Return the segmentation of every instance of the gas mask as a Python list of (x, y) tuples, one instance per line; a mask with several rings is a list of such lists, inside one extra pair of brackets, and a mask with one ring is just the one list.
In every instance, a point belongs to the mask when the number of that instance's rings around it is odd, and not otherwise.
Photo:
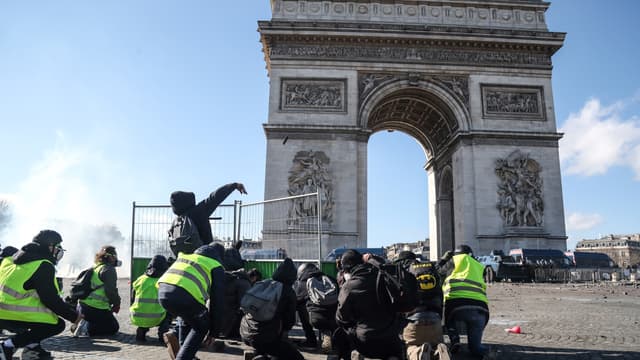
[(52, 254), (57, 263), (63, 258), (65, 250), (58, 244), (53, 247), (53, 251)]

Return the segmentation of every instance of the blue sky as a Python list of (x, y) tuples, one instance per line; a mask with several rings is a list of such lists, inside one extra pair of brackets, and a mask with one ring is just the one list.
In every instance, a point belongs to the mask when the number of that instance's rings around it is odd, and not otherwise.
[[(13, 228), (0, 234), (0, 244), (23, 245), (41, 228), (63, 223), (96, 226), (113, 223), (127, 239), (130, 232), (131, 203), (165, 204), (171, 190), (192, 190), (199, 199), (226, 182), (243, 181), (250, 195), (233, 194), (228, 200), (258, 201), (263, 199), (266, 142), (261, 125), (267, 121), (268, 78), (255, 22), (270, 18), (269, 1), (118, 1), (103, 2), (69, 1), (4, 1), (0, 3), (0, 145), (3, 162), (0, 183), (0, 199), (9, 199), (14, 211)], [(557, 121), (565, 137), (560, 143), (565, 209), (570, 249), (578, 240), (611, 233), (620, 234), (640, 232), (637, 204), (640, 199), (640, 77), (637, 72), (640, 37), (635, 16), (640, 12), (640, 1), (619, 0), (609, 9), (596, 0), (555, 0), (546, 14), (550, 30), (568, 33), (564, 47), (554, 56), (553, 87)], [(369, 247), (423, 239), (428, 236), (425, 155), (413, 139), (399, 132), (374, 134), (369, 143)], [(67, 227), (68, 248), (84, 242), (86, 235)]]

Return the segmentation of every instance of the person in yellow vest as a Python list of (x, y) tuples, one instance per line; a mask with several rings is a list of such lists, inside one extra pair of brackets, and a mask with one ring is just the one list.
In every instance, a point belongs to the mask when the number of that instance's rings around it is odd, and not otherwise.
[(168, 268), (167, 259), (161, 255), (156, 255), (151, 260), (147, 266), (145, 273), (136, 279), (132, 284), (133, 292), (132, 297), (133, 301), (130, 310), (130, 319), (132, 324), (138, 326), (136, 330), (136, 341), (142, 342), (146, 342), (146, 334), (151, 327), (158, 327), (158, 338), (161, 344), (164, 344), (163, 335), (168, 331), (171, 321), (171, 317), (167, 315), (165, 310), (158, 301), (158, 293), (157, 282), (160, 277)]
[(438, 264), (446, 276), (443, 285), (443, 289), (445, 313), (445, 326), (451, 342), (451, 353), (457, 353), (460, 347), (459, 324), (464, 323), (467, 331), (468, 347), (471, 354), (478, 359), (490, 358), (490, 349), (481, 343), (484, 329), (489, 319), (488, 299), (486, 293), (486, 286), (483, 276), (484, 266), (473, 258), (472, 249), (467, 245), (462, 244), (455, 249), (454, 253), (448, 250)]
[(115, 267), (120, 266), (121, 262), (117, 256), (116, 247), (109, 245), (103, 247), (95, 254), (94, 265), (94, 270), (91, 281), (92, 288), (96, 289), (85, 299), (79, 301), (79, 305), (84, 318), (78, 326), (80, 327), (80, 334), (91, 336), (104, 336), (113, 335), (117, 333), (119, 329), (119, 324), (113, 313), (119, 313), (121, 301), (117, 287), (117, 273)]
[(80, 316), (72, 306), (64, 302), (60, 295), (59, 286), (55, 276), (55, 266), (62, 258), (64, 251), (61, 246), (62, 238), (58, 232), (51, 230), (42, 230), (34, 238), (32, 242), (24, 246), (12, 256), (4, 258), (0, 264), (0, 328), (9, 329), (21, 329), (17, 333), (0, 343), (0, 360), (10, 360), (17, 348), (25, 347), (22, 353), (23, 358), (32, 358), (37, 359), (50, 357), (51, 353), (41, 348), (40, 341), (61, 333), (65, 327), (63, 318), (71, 322), (76, 322)]
[[(208, 347), (214, 345), (215, 335), (219, 333), (224, 305), (224, 289), (225, 279), (224, 268), (221, 263), (224, 252), (224, 247), (216, 242), (212, 244), (201, 246), (191, 254), (179, 253), (175, 263), (158, 279), (158, 299), (163, 308), (171, 315), (182, 319), (190, 329), (181, 347), (180, 348), (174, 334), (171, 342), (167, 339), (170, 332), (164, 335), (171, 359), (192, 360), (203, 342)], [(209, 301), (209, 306), (204, 305)]]

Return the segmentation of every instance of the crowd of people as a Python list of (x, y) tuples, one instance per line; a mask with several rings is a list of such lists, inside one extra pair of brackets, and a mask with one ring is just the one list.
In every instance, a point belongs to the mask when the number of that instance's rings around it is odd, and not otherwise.
[[(413, 252), (402, 251), (394, 263), (399, 272), (409, 274), (413, 288), (402, 292), (414, 294), (410, 308), (400, 311), (381, 299), (385, 289), (381, 280), (386, 259), (348, 249), (336, 263), (339, 272), (335, 278), (325, 273), (314, 263), (303, 263), (297, 266), (289, 257), (280, 263), (268, 280), (256, 269), (247, 270), (239, 252), (241, 241), (227, 249), (212, 239), (208, 218), (222, 201), (235, 190), (247, 194), (242, 183), (231, 183), (223, 186), (196, 205), (193, 193), (173, 192), (170, 199), (173, 211), (187, 225), (191, 222), (197, 230), (198, 239), (178, 235), (172, 245), (175, 258), (156, 255), (149, 261), (145, 273), (132, 281), (130, 320), (136, 327), (135, 341), (144, 343), (151, 328), (157, 328), (157, 340), (166, 345), (171, 360), (192, 360), (202, 346), (214, 351), (224, 351), (224, 339), (238, 339), (253, 349), (252, 359), (305, 359), (301, 351), (319, 350), (335, 359), (351, 359), (354, 352), (366, 358), (396, 360), (450, 359), (460, 348), (460, 331), (466, 331), (470, 353), (479, 359), (491, 358), (492, 352), (482, 342), (482, 334), (490, 316), (482, 267), (473, 257), (471, 248), (465, 245), (448, 252), (437, 262), (419, 261)], [(62, 235), (52, 230), (43, 230), (19, 250), (8, 246), (0, 252), (0, 328), (13, 333), (0, 343), (0, 360), (10, 360), (18, 348), (23, 348), (23, 359), (47, 359), (52, 354), (41, 347), (41, 341), (64, 332), (66, 319), (74, 336), (109, 336), (117, 333), (120, 327), (115, 315), (120, 311), (121, 299), (118, 293), (116, 268), (121, 264), (115, 246), (102, 246), (95, 255), (88, 294), (80, 298), (62, 297), (61, 285), (55, 275), (55, 267), (64, 255)], [(295, 343), (287, 335), (296, 323), (298, 317), (305, 336), (304, 342)], [(443, 341), (446, 332), (450, 343)]]

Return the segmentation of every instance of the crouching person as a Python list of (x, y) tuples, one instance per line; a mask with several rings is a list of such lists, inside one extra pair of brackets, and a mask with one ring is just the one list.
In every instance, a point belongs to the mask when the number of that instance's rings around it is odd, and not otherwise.
[(91, 280), (91, 287), (95, 290), (90, 293), (87, 298), (78, 301), (84, 318), (79, 325), (78, 333), (83, 335), (94, 336), (107, 336), (116, 334), (119, 329), (119, 324), (113, 313), (119, 313), (121, 302), (117, 287), (117, 273), (115, 268), (121, 265), (121, 261), (117, 258), (116, 247), (108, 245), (103, 247), (95, 254), (94, 265), (94, 269)]
[(356, 250), (350, 249), (345, 252), (341, 258), (341, 267), (344, 272), (345, 281), (339, 293), (336, 320), (339, 327), (334, 333), (332, 340), (340, 359), (350, 359), (352, 350), (356, 350), (363, 356), (377, 359), (398, 360), (404, 358), (404, 346), (399, 337), (400, 330), (400, 323), (398, 317), (384, 304), (379, 303), (377, 299), (377, 283), (378, 271), (375, 266), (363, 260), (363, 256)]
[[(254, 348), (258, 355), (254, 359), (266, 358), (268, 354), (280, 359), (295, 360), (304, 360), (302, 354), (290, 343), (286, 339), (288, 331), (292, 328), (295, 322), (296, 304), (296, 296), (293, 290), (292, 286), (296, 279), (296, 269), (291, 259), (287, 258), (278, 266), (273, 275), (271, 280), (264, 280), (256, 283), (244, 296), (242, 302), (242, 308), (246, 313), (241, 320), (240, 333), (244, 343)], [(261, 303), (260, 298), (267, 299), (266, 303)]]
[(157, 283), (160, 276), (164, 274), (168, 267), (167, 259), (161, 255), (156, 255), (150, 261), (144, 274), (137, 278), (132, 285), (133, 291), (132, 297), (133, 301), (130, 310), (130, 318), (132, 324), (138, 326), (136, 333), (136, 341), (142, 342), (146, 342), (146, 334), (151, 327), (158, 327), (158, 338), (161, 344), (164, 344), (163, 335), (168, 331), (171, 321), (171, 317), (167, 315), (165, 310), (158, 301), (158, 292)]
[(34, 237), (33, 241), (25, 246), (11, 257), (4, 258), (0, 265), (0, 328), (9, 329), (19, 329), (18, 333), (0, 343), (0, 360), (10, 360), (17, 348), (25, 347), (22, 353), (22, 359), (31, 358), (35, 359), (51, 357), (51, 353), (42, 349), (39, 343), (43, 340), (61, 333), (65, 328), (65, 324), (62, 318), (75, 323), (80, 317), (71, 305), (64, 302), (60, 295), (60, 290), (55, 277), (55, 264), (62, 259), (64, 251), (61, 246), (62, 238), (57, 232), (50, 230), (43, 230)]
[[(219, 244), (201, 246), (192, 254), (179, 253), (175, 263), (158, 279), (158, 299), (163, 308), (170, 314), (175, 317), (179, 316), (189, 329), (188, 333), (181, 347), (178, 345), (178, 341), (174, 334), (168, 331), (165, 337), (171, 359), (186, 360), (193, 359), (203, 341), (206, 346), (214, 345), (214, 335), (219, 333), (219, 325), (224, 305), (224, 268), (220, 262), (222, 255)], [(205, 304), (209, 300), (209, 309)]]

